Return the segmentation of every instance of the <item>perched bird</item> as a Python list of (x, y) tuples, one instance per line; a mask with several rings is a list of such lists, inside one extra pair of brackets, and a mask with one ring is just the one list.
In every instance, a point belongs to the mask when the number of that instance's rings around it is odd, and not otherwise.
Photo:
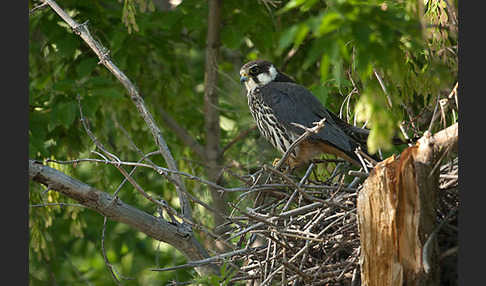
[(326, 118), (324, 125), (317, 134), (310, 135), (293, 150), (287, 162), (291, 168), (299, 167), (307, 163), (316, 156), (323, 153), (333, 154), (358, 166), (362, 166), (355, 151), (358, 147), (373, 159), (379, 161), (377, 157), (367, 153), (366, 142), (369, 133), (368, 129), (359, 128), (349, 124), (325, 108), (317, 98), (307, 89), (303, 86), (298, 84), (288, 76), (281, 72), (270, 62), (263, 60), (256, 60), (244, 64), (240, 70), (240, 82), (245, 84), (249, 108), (260, 132), (274, 147), (282, 153), (286, 152), (290, 145), (305, 131), (291, 123), (297, 123), (309, 128), (314, 127), (314, 123)]

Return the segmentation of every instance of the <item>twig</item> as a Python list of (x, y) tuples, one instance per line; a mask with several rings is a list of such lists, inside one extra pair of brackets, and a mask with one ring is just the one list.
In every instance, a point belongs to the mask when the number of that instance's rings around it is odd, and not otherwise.
[[(176, 211), (169, 207), (167, 203), (155, 199), (144, 190), (121, 166), (121, 162), (119, 158), (107, 151), (104, 147), (101, 142), (98, 141), (96, 137), (91, 131), (87, 125), (86, 119), (85, 119), (83, 114), (82, 109), (80, 102), (79, 103), (79, 107), (81, 119), (84, 128), (91, 139), (100, 150), (101, 150), (111, 158), (115, 160), (115, 162), (110, 164), (115, 166), (122, 174), (135, 188), (137, 190), (146, 198), (150, 201), (159, 206), (167, 210), (167, 212), (173, 215), (176, 215), (179, 217), (185, 218), (184, 215), (178, 215)], [(78, 101), (80, 101), (80, 97), (78, 95)], [(105, 158), (106, 162), (109, 160)], [(176, 220), (172, 222), (177, 223)], [(114, 196), (114, 201), (116, 198)]]
[(388, 107), (391, 108), (392, 108), (392, 102), (390, 97), (387, 91), (383, 81), (380, 76), (374, 68), (373, 67), (373, 71), (382, 89), (383, 90), (387, 100)]
[(153, 268), (149, 270), (154, 271), (168, 271), (185, 268), (190, 268), (205, 265), (210, 264), (224, 260), (225, 258), (232, 257), (237, 255), (241, 255), (256, 251), (256, 250), (264, 248), (262, 247), (257, 247), (255, 248), (250, 248), (237, 250), (217, 255), (204, 259), (196, 261), (191, 261), (185, 264), (172, 267), (162, 268)]
[(43, 204), (39, 204), (29, 205), (29, 207), (44, 207), (53, 206), (66, 207), (72, 206), (73, 207), (82, 207), (86, 208), (87, 207), (81, 204), (69, 203), (45, 203)]
[[(307, 179), (310, 175), (315, 166), (314, 163), (311, 163), (306, 171), (305, 175), (302, 178), (298, 184), (299, 187), (303, 186), (302, 185)], [(286, 211), (289, 207), (291, 203), (295, 197), (298, 191), (296, 188), (286, 203), (282, 210), (282, 212)], [(282, 216), (282, 213), (281, 214)]]
[(431, 121), (430, 122), (429, 126), (427, 130), (428, 132), (432, 132), (432, 128), (437, 117), (438, 117), (438, 113), (437, 113), (439, 105), (440, 99), (440, 95), (438, 95), (437, 98), (434, 110)]
[(47, 3), (43, 3), (41, 4), (40, 4), (36, 6), (29, 11), (29, 15), (33, 15), (36, 11), (46, 7)]
[(358, 151), (362, 151), (360, 149), (356, 149), (354, 152), (357, 156), (358, 157), (360, 162), (366, 173), (369, 173), (368, 169), (365, 162), (364, 161), (362, 155), (363, 154)]
[(352, 170), (351, 169), (348, 173), (348, 175), (362, 178), (367, 178), (369, 175), (369, 173), (363, 172)]
[(441, 223), (434, 229), (427, 239), (424, 245), (422, 253), (422, 259), (424, 267), (424, 270), (427, 274), (431, 269), (430, 258), (432, 249), (431, 245), (433, 245), (431, 243), (436, 236), (438, 232), (452, 216), (458, 210), (456, 209), (451, 209), (447, 216), (443, 219)]
[(292, 123), (293, 125), (301, 128), (305, 130), (305, 132), (301, 135), (292, 143), (279, 161), (276, 166), (276, 169), (279, 170), (296, 147), (299, 144), (309, 136), (312, 134), (316, 134), (324, 127), (324, 123), (326, 120), (326, 118), (322, 118), (319, 122), (314, 122), (315, 126), (311, 128), (306, 127), (296, 123)]
[(108, 217), (104, 216), (103, 229), (102, 228), (101, 246), (103, 258), (108, 269), (116, 284), (118, 285), (122, 285), (119, 280), (116, 276), (114, 272), (114, 267), (109, 261), (106, 255), (105, 247), (104, 246), (105, 234), (107, 218)]
[(235, 144), (235, 143), (244, 138), (251, 132), (257, 128), (256, 124), (255, 126), (252, 127), (241, 132), (227, 144), (224, 146), (221, 152), (222, 154), (224, 153)]

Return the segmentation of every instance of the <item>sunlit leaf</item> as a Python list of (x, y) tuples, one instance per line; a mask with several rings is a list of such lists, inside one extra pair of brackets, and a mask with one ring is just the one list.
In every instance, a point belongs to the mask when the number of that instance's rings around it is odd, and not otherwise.
[(321, 81), (324, 82), (327, 80), (329, 70), (330, 62), (330, 58), (328, 54), (323, 54), (321, 60), (320, 65), (320, 69)]
[(322, 36), (332, 32), (338, 29), (341, 25), (343, 21), (342, 17), (339, 13), (335, 12), (330, 12), (323, 15), (321, 23), (319, 27), (315, 33), (318, 36)]

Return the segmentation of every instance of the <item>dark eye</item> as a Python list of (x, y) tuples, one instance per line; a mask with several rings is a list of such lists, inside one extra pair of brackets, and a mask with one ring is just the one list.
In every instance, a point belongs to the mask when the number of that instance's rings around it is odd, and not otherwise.
[(257, 66), (253, 66), (255, 67), (250, 68), (249, 73), (252, 75), (256, 75), (260, 73), (260, 68)]

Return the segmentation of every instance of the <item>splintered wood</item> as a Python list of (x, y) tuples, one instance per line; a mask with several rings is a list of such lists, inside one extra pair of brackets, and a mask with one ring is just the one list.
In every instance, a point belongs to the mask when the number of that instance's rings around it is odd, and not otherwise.
[[(426, 211), (417, 185), (412, 152), (407, 152), (398, 160), (392, 157), (377, 165), (363, 185), (363, 189), (358, 196), (358, 208), (359, 226), (361, 241), (361, 260), (363, 285), (435, 285), (430, 283), (420, 284), (416, 283), (425, 273), (422, 261), (422, 255), (427, 237), (432, 233), (435, 216), (429, 217), (430, 223), (421, 223), (424, 219)], [(438, 181), (435, 175), (431, 180)], [(432, 194), (438, 189), (434, 189)]]
[(440, 275), (438, 261), (439, 248), (436, 235), (437, 199), (439, 188), (439, 174), (446, 169), (437, 167), (447, 153), (457, 148), (457, 124), (434, 136), (427, 134), (415, 145), (406, 149), (399, 158), (391, 157), (377, 164), (365, 182), (358, 196), (358, 221), (361, 244), (360, 262), (361, 266), (362, 285), (376, 286), (383, 285), (440, 285)]

